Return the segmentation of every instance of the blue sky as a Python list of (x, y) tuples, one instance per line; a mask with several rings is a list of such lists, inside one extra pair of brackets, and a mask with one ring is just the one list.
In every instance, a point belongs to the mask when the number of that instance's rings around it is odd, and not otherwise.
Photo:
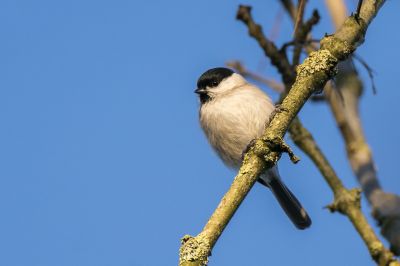
[[(252, 69), (268, 77), (279, 78), (254, 40), (248, 37), (246, 27), (234, 19), (239, 2), (253, 5), (255, 19), (263, 25), (266, 34), (270, 36), (275, 21), (283, 12), (277, 1), (112, 1), (45, 1), (2, 0), (0, 4), (0, 162), (0, 266), (99, 266), (112, 265), (124, 266), (177, 265), (179, 240), (184, 234), (198, 234), (227, 189), (235, 173), (225, 167), (209, 147), (197, 121), (198, 102), (193, 92), (198, 76), (208, 68), (222, 65), (228, 60), (239, 59)], [(331, 214), (322, 207), (332, 202), (332, 194), (318, 172), (305, 155), (293, 147), (302, 160), (293, 166), (285, 155), (279, 163), (282, 176), (304, 204), (313, 220), (313, 226), (307, 231), (297, 231), (280, 209), (269, 191), (259, 185), (255, 185), (213, 250), (209, 265), (320, 265), (321, 261), (326, 265), (374, 265), (362, 241), (346, 218), (338, 214)], [(400, 40), (394, 20), (400, 7), (399, 1), (388, 1), (368, 31), (366, 42), (357, 52), (375, 69), (378, 94), (374, 96), (365, 70), (359, 68), (366, 86), (361, 108), (366, 134), (373, 150), (381, 182), (387, 191), (400, 194), (397, 166), (398, 137), (400, 133), (398, 105), (400, 77), (397, 64), (400, 54), (395, 50)], [(347, 186), (358, 186), (347, 162), (343, 144), (326, 105), (309, 103), (305, 106), (300, 115)], [(309, 1), (308, 15), (313, 5), (319, 7), (322, 18), (314, 33), (316, 39), (333, 30), (322, 1)], [(290, 38), (292, 31), (289, 19), (284, 14), (277, 42), (281, 43)], [(364, 200), (362, 209), (368, 214), (370, 210)], [(349, 7), (354, 9), (357, 1), (348, 1)]]

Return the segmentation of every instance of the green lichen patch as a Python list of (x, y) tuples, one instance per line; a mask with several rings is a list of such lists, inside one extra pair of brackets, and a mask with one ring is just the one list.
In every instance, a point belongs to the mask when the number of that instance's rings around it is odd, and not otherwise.
[(307, 78), (319, 72), (322, 72), (329, 76), (333, 76), (336, 72), (336, 66), (338, 62), (337, 58), (332, 55), (328, 50), (324, 49), (318, 51), (310, 53), (309, 57), (305, 59), (305, 61), (300, 65), (296, 68), (297, 74), (297, 79)]
[(189, 235), (185, 235), (181, 240), (180, 254), (179, 265), (187, 265), (191, 262), (196, 262), (195, 266), (196, 265), (202, 266), (206, 266), (208, 262), (208, 255), (210, 252), (210, 246), (207, 240), (200, 236), (194, 237)]
[(347, 58), (355, 49), (353, 46), (349, 44), (346, 40), (342, 40), (338, 38), (333, 35), (329, 36), (325, 36), (321, 41), (321, 48), (325, 50), (329, 50), (331, 54), (339, 60), (343, 60)]

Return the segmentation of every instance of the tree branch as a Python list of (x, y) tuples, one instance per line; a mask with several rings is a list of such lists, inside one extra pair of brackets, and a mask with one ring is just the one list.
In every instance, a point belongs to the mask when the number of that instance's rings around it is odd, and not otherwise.
[(309, 19), (303, 24), (299, 26), (294, 37), (295, 47), (294, 47), (292, 64), (293, 66), (297, 66), (299, 64), (301, 52), (302, 52), (304, 44), (310, 36), (309, 35), (312, 29), (312, 27), (318, 23), (320, 19), (320, 17), (317, 11), (318, 10), (314, 10), (312, 15), (310, 19)]
[(298, 0), (298, 6), (297, 11), (296, 18), (294, 26), (294, 30), (293, 35), (296, 36), (298, 28), (303, 24), (303, 19), (306, 2), (306, 0)]
[(284, 85), (272, 79), (263, 77), (264, 76), (259, 75), (254, 72), (247, 70), (240, 61), (231, 61), (226, 63), (227, 66), (231, 68), (236, 70), (237, 72), (242, 74), (242, 75), (264, 84), (268, 87), (279, 93), (283, 93), (285, 89)]
[(289, 14), (293, 21), (293, 23), (296, 17), (296, 8), (292, 1), (293, 0), (280, 0), (282, 5), (283, 5), (287, 12)]
[(333, 21), (335, 28), (336, 28), (340, 27), (344, 20), (346, 19), (347, 15), (347, 10), (345, 4), (342, 0), (325, 0), (326, 5)]

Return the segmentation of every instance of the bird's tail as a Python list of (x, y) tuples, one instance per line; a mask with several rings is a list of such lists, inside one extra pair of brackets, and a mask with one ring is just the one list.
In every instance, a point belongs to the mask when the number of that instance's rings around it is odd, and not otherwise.
[(277, 169), (270, 169), (266, 175), (261, 177), (259, 181), (271, 189), (274, 195), (278, 201), (280, 205), (292, 222), (298, 229), (304, 229), (308, 228), (311, 224), (311, 220), (307, 213), (298, 200), (289, 189), (288, 189), (279, 176)]

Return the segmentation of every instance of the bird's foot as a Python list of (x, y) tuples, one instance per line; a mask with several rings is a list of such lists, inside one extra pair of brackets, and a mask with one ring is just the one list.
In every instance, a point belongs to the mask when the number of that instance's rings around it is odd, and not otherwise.
[(243, 161), (245, 154), (250, 150), (252, 146), (254, 146), (257, 140), (258, 139), (252, 139), (250, 142), (243, 151), (242, 154), (242, 161)]

